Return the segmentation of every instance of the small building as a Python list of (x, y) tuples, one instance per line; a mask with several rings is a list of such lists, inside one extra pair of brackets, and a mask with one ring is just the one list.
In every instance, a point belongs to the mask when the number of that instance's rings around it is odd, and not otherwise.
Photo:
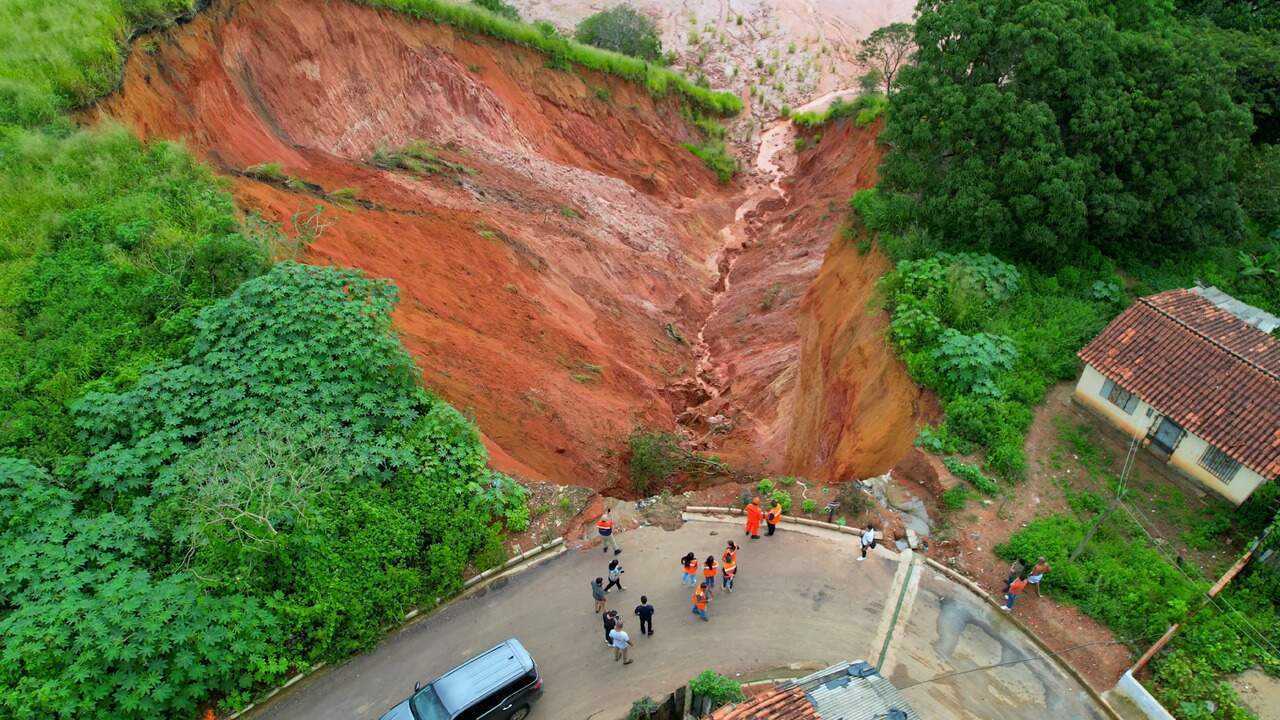
[(1232, 298), (1213, 287), (1173, 290), (1138, 299), (1078, 353), (1085, 366), (1074, 393), (1076, 401), (1134, 438), (1193, 481), (1238, 506), (1259, 486), (1280, 476), (1280, 342), (1268, 333), (1280, 326), (1280, 319)]
[(772, 688), (752, 696), (744, 702), (720, 708), (712, 714), (712, 720), (921, 720), (920, 716), (908, 705), (898, 690), (873, 667), (865, 661), (839, 663), (805, 677), (776, 682)]

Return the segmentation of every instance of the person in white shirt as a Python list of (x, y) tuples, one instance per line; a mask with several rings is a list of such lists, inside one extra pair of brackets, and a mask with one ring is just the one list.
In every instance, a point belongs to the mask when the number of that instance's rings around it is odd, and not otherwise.
[(876, 531), (872, 525), (868, 524), (861, 536), (861, 556), (856, 559), (860, 562), (865, 560), (869, 548), (874, 550), (876, 539)]
[(610, 636), (615, 653), (615, 661), (622, 659), (624, 665), (631, 664), (632, 660), (628, 658), (628, 651), (630, 644), (629, 635), (623, 629), (623, 624), (620, 620), (615, 627), (610, 633)]

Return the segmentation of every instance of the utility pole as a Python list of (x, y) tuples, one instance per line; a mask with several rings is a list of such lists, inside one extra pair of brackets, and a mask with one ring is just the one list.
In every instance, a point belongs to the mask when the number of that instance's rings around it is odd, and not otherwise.
[[(1218, 580), (1209, 590), (1195, 609), (1188, 612), (1187, 617), (1189, 618), (1225, 588), (1247, 565), (1254, 554), (1275, 528), (1274, 522), (1260, 537), (1254, 539), (1245, 553)], [(1143, 654), (1130, 670), (1130, 674), (1136, 675), (1173, 637), (1182, 624), (1174, 622), (1159, 640)]]

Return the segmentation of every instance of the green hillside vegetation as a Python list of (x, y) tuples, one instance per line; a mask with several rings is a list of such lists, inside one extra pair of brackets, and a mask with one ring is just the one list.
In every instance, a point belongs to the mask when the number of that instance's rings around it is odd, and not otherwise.
[[(1280, 206), (1274, 193), (1279, 172), (1280, 14), (1263, 5), (1190, 1), (1173, 5), (1145, 0), (1104, 3), (1087, 0), (925, 0), (913, 29), (917, 51), (893, 84), (882, 139), (888, 147), (879, 188), (857, 193), (851, 202), (861, 243), (876, 242), (896, 263), (880, 284), (883, 302), (891, 313), (890, 338), (915, 379), (936, 391), (945, 403), (945, 422), (922, 433), (917, 444), (943, 455), (979, 452), (982, 464), (1008, 488), (1025, 474), (1024, 435), (1049, 386), (1079, 375), (1075, 352), (1136, 296), (1203, 281), (1273, 313), (1280, 312)], [(1192, 611), (1201, 586), (1173, 584), (1149, 566), (1163, 562), (1128, 525), (1115, 520), (1106, 532), (1115, 552), (1099, 550), (1058, 569), (1057, 591), (1133, 643)], [(1280, 668), (1210, 607), (1196, 614), (1184, 637), (1153, 663), (1154, 691), (1179, 718), (1252, 718), (1218, 676), (1256, 663), (1275, 674)], [(1066, 558), (1061, 546), (1083, 533), (1076, 518), (1039, 522), (1014, 536), (1007, 554)], [(1253, 617), (1276, 617), (1275, 571), (1258, 570), (1233, 593)], [(1163, 593), (1137, 590), (1153, 582)], [(964, 466), (975, 481), (980, 469)]]
[[(290, 243), (272, 224), (238, 214), (224, 184), (177, 143), (143, 143), (121, 127), (79, 128), (67, 115), (115, 88), (130, 34), (194, 12), (193, 0), (60, 1), (0, 1), (0, 404), (0, 674), (0, 715), (7, 717), (192, 717), (211, 702), (230, 712), (296, 671), (370, 647), (411, 606), (430, 606), (459, 591), (464, 574), (503, 561), (502, 534), (528, 528), (527, 491), (492, 470), (472, 422), (421, 388), (417, 370), (390, 328), (395, 287), (348, 270), (272, 262), (272, 254)], [(691, 114), (732, 114), (741, 107), (735, 96), (701, 88), (663, 67), (573, 42), (475, 6), (413, 1), (380, 3), (410, 14), (524, 44), (558, 59), (641, 82), (655, 95), (674, 93)]]

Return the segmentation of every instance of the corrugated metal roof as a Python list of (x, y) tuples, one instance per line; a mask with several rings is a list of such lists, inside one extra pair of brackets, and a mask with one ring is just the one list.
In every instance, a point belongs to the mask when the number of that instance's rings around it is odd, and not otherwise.
[(1078, 353), (1082, 360), (1186, 429), (1269, 480), (1280, 476), (1280, 342), (1217, 306), (1195, 291), (1179, 289), (1140, 299), (1122, 313)]
[(900, 710), (902, 720), (922, 720), (891, 683), (864, 661), (840, 663), (805, 677), (778, 682), (773, 690), (757, 696), (735, 706), (721, 708), (712, 715), (713, 720), (884, 720), (892, 710)]
[(1191, 290), (1200, 295), (1217, 307), (1231, 313), (1242, 321), (1266, 333), (1270, 333), (1280, 326), (1280, 318), (1241, 301), (1212, 286), (1197, 286)]

